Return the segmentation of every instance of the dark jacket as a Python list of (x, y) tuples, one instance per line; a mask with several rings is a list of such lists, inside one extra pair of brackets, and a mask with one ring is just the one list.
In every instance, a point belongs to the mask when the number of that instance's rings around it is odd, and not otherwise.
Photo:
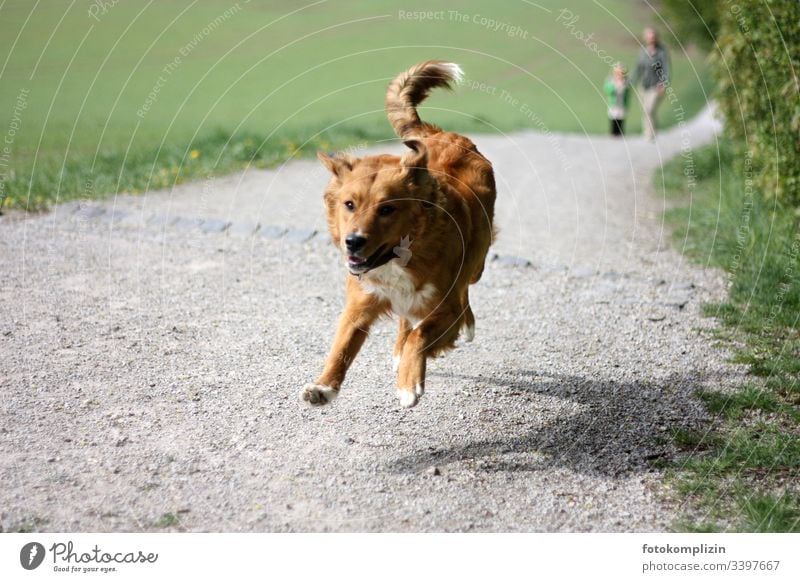
[(670, 60), (667, 52), (663, 45), (658, 44), (655, 52), (652, 56), (646, 47), (642, 48), (637, 64), (632, 76), (631, 82), (635, 86), (640, 80), (644, 89), (648, 89), (653, 87), (660, 83), (668, 83), (670, 71)]

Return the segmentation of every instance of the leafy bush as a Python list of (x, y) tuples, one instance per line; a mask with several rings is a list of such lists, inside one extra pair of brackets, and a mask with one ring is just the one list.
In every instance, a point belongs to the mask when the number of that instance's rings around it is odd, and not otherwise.
[(781, 0), (738, 0), (734, 3), (721, 0), (718, 4), (720, 27), (717, 50), (711, 54), (718, 84), (718, 98), (728, 133), (746, 147), (752, 156), (756, 186), (769, 196), (776, 196), (783, 201), (800, 208), (800, 79), (800, 2)]
[(714, 0), (662, 0), (662, 6), (665, 19), (669, 24), (671, 30), (682, 44), (689, 42), (697, 43), (702, 49), (709, 50), (713, 47), (719, 27), (719, 8)]

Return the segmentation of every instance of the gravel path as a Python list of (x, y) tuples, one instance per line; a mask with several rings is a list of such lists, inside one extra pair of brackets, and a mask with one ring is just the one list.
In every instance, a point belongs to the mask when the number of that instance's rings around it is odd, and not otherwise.
[(404, 411), (396, 402), (391, 370), (392, 322), (379, 325), (356, 361), (340, 398), (324, 409), (307, 409), (296, 400), (299, 388), (318, 374), (342, 303), (343, 268), (321, 231), (321, 191), (326, 177), (315, 162), (299, 161), (271, 171), (257, 170), (142, 197), (124, 197), (84, 206), (64, 205), (46, 216), (0, 222), (0, 260), (4, 274), (0, 302), (0, 524), (3, 530), (96, 531), (186, 530), (193, 531), (646, 531), (667, 529), (681, 511), (664, 484), (657, 462), (674, 454), (667, 440), (670, 427), (698, 426), (707, 420), (694, 390), (739, 381), (745, 371), (726, 363), (726, 354), (710, 347), (709, 320), (699, 317), (700, 303), (724, 296), (724, 274), (689, 265), (671, 248), (659, 217), (664, 204), (653, 195), (650, 178), (662, 159), (680, 152), (683, 139), (696, 145), (713, 138), (714, 126), (708, 111), (682, 129), (663, 134), (657, 144), (537, 133), (475, 137), (477, 145), (495, 164), (499, 187), (497, 256), (471, 294), (477, 319), (477, 340), (430, 364), (426, 395), (418, 407)]

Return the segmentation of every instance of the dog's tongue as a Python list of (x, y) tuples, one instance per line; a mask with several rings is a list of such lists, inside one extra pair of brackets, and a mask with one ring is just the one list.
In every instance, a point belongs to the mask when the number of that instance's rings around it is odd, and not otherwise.
[(348, 256), (348, 261), (354, 264), (361, 264), (365, 262), (367, 260), (364, 258), (353, 256)]

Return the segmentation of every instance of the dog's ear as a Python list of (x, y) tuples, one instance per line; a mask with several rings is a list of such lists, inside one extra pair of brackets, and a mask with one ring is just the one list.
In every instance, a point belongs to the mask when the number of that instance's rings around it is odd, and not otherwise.
[(318, 159), (322, 162), (333, 175), (341, 179), (347, 172), (351, 171), (356, 160), (351, 156), (347, 154), (337, 154), (333, 156), (318, 150), (317, 155)]

